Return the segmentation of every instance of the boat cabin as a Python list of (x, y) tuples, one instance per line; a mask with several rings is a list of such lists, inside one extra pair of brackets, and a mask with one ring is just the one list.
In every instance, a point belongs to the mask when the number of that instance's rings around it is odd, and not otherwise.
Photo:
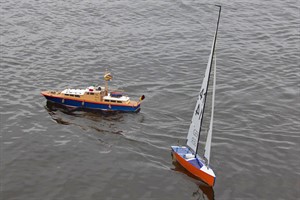
[(111, 93), (108, 93), (108, 96), (104, 96), (103, 98), (104, 102), (119, 103), (128, 103), (130, 102), (130, 98), (127, 96), (122, 96), (124, 95), (116, 97), (111, 95)]
[(62, 95), (69, 97), (75, 97), (80, 98), (83, 100), (88, 100), (100, 102), (115, 103), (130, 103), (130, 98), (127, 96), (123, 95), (123, 93), (121, 92), (112, 92), (108, 93), (105, 89), (105, 88), (100, 86), (94, 87), (95, 86), (91, 86), (84, 89), (66, 89), (61, 92)]

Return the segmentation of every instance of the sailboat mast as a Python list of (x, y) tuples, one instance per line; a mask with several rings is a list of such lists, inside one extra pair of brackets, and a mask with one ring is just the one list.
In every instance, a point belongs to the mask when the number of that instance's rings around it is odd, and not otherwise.
[[(216, 29), (212, 46), (211, 53), (209, 59), (210, 67), (209, 65), (209, 70), (208, 83), (209, 83), (211, 70), (212, 66), (215, 49), (216, 44), (217, 36), (219, 25), (221, 11), (221, 7), (220, 5), (216, 5), (218, 8), (219, 6), (219, 11), (217, 23)], [(200, 138), (201, 129), (203, 121), (205, 107), (206, 99), (207, 95), (205, 93), (204, 95), (204, 101), (203, 112), (200, 124), (199, 133), (198, 139), (196, 147), (195, 156), (195, 158), (198, 150)], [(207, 92), (208, 88), (209, 84), (207, 84), (206, 90)]]

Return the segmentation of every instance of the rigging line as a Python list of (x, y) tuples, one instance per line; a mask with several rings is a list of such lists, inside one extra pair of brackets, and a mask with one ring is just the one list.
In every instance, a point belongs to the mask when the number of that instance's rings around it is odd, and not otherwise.
[(213, 68), (214, 72), (213, 77), (212, 100), (211, 118), (209, 128), (207, 137), (204, 152), (204, 156), (202, 157), (206, 158), (206, 164), (207, 168), (209, 168), (210, 158), (211, 148), (212, 134), (213, 126), (214, 112), (215, 98), (216, 80), (216, 55), (214, 55), (214, 64)]

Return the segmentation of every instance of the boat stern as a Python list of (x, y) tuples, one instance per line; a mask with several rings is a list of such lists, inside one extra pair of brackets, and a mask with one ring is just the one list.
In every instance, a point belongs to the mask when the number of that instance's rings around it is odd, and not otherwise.
[(60, 92), (54, 91), (42, 91), (41, 94), (42, 95), (49, 101), (56, 103), (58, 103), (63, 104), (64, 102), (64, 101), (63, 97), (62, 97)]
[(197, 155), (196, 155), (192, 152), (191, 152), (189, 148), (184, 146), (171, 146), (172, 152), (172, 157), (173, 161), (176, 161), (183, 167), (193, 175), (197, 178), (201, 180), (210, 186), (214, 186), (216, 176), (211, 168), (206, 166), (203, 160)]
[(62, 93), (55, 91), (42, 91), (41, 94), (42, 95), (45, 97), (50, 96), (56, 96)]

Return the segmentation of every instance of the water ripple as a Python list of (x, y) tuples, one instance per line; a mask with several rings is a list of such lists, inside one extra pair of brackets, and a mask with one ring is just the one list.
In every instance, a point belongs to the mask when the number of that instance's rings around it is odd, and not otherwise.
[[(247, 1), (222, 2), (223, 7), (217, 49), (217, 85), (214, 130), (211, 162), (217, 175), (217, 183), (213, 190), (208, 191), (181, 169), (171, 164), (170, 145), (184, 144), (193, 109), (204, 73), (213, 36), (217, 11), (209, 2), (185, 1), (93, 1), (73, 0), (69, 2), (4, 0), (1, 7), (0, 36), (0, 72), (2, 97), (0, 101), (1, 119), (1, 169), (3, 187), (0, 195), (6, 199), (60, 199), (97, 199), (102, 196), (108, 199), (185, 199), (214, 198), (214, 190), (216, 199), (295, 199), (299, 198), (299, 162), (300, 149), (298, 143), (300, 126), (299, 119), (299, 5), (293, 0), (277, 1)], [(111, 87), (125, 90), (134, 100), (145, 93), (141, 112), (137, 114), (120, 114), (110, 115), (78, 111), (72, 112), (49, 106), (40, 94), (42, 90), (87, 86), (100, 83), (105, 69), (109, 69), (114, 75)], [(203, 128), (204, 132), (201, 136), (201, 148), (207, 130)]]

